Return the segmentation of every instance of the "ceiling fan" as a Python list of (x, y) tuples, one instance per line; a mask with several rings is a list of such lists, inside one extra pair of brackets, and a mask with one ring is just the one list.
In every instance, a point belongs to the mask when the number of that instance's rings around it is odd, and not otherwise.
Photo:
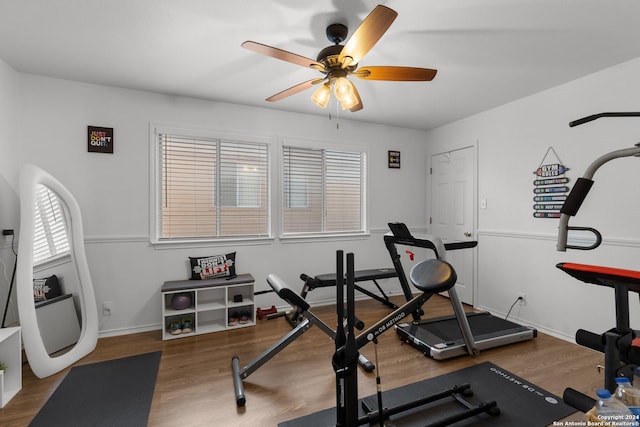
[(320, 84), (311, 97), (312, 101), (325, 109), (331, 97), (331, 88), (342, 109), (354, 112), (362, 109), (363, 105), (356, 87), (347, 77), (352, 76), (364, 80), (405, 81), (432, 81), (438, 70), (413, 67), (391, 66), (367, 66), (358, 68), (358, 64), (361, 60), (386, 32), (398, 15), (395, 11), (379, 4), (361, 23), (343, 47), (341, 44), (346, 38), (348, 30), (344, 24), (332, 24), (327, 27), (326, 32), (328, 39), (335, 44), (322, 49), (315, 60), (277, 48), (252, 41), (242, 42), (242, 47), (258, 53), (305, 67), (320, 71), (325, 77), (311, 79), (280, 92), (266, 99), (272, 102), (280, 100)]

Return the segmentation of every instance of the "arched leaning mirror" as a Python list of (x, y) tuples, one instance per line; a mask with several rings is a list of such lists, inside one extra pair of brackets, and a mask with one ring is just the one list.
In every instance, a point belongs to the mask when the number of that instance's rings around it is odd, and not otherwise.
[[(37, 377), (43, 378), (60, 371), (91, 352), (97, 344), (98, 330), (98, 318), (94, 291), (85, 254), (81, 213), (75, 198), (60, 182), (43, 170), (33, 165), (24, 165), (20, 172), (20, 228), (16, 278), (19, 315), (25, 352), (31, 368)], [(62, 289), (59, 296), (50, 294), (57, 286)], [(66, 340), (70, 342), (58, 346), (67, 346), (61, 351), (55, 345)], [(49, 282), (54, 276), (55, 282)]]

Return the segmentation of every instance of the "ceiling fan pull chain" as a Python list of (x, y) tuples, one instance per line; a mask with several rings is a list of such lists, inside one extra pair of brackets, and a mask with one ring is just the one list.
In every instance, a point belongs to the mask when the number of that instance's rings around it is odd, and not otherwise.
[[(329, 117), (330, 120), (334, 119), (332, 117), (331, 110), (333, 107), (334, 101), (334, 97), (331, 97), (330, 100)], [(331, 90), (333, 90), (333, 83), (331, 83)]]

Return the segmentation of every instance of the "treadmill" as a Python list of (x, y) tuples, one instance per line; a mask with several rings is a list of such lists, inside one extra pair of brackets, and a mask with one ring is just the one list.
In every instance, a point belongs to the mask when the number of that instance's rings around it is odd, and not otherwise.
[[(402, 341), (420, 350), (423, 354), (436, 360), (443, 360), (467, 354), (475, 357), (480, 351), (528, 340), (537, 337), (537, 329), (527, 326), (523, 326), (507, 320), (496, 317), (487, 312), (465, 312), (454, 286), (447, 291), (454, 311), (453, 315), (427, 319), (420, 319), (424, 312), (420, 310), (413, 313), (413, 321), (395, 324), (396, 333)], [(388, 223), (391, 231), (383, 237), (407, 300), (412, 299), (412, 292), (397, 250), (397, 245), (403, 245), (431, 249), (438, 259), (445, 260), (447, 250), (456, 250), (477, 247), (477, 241), (443, 243), (439, 237), (426, 235), (418, 239), (412, 235), (404, 223)]]

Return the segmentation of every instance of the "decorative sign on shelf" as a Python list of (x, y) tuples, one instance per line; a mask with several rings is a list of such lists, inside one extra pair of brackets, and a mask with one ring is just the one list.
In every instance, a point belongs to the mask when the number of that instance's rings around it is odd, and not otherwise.
[(88, 126), (88, 152), (113, 153), (113, 146), (114, 142), (113, 137), (114, 129), (104, 127)]
[[(549, 147), (539, 167), (533, 173), (537, 176), (533, 183), (534, 187), (533, 191), (534, 195), (533, 216), (536, 218), (559, 218), (561, 209), (566, 199), (569, 188), (567, 185), (570, 179), (562, 175), (570, 169), (562, 164), (553, 147)], [(550, 152), (555, 156), (556, 163), (545, 163)]]
[(395, 168), (399, 169), (401, 167), (400, 158), (400, 151), (390, 151), (392, 150), (388, 151), (388, 168)]

